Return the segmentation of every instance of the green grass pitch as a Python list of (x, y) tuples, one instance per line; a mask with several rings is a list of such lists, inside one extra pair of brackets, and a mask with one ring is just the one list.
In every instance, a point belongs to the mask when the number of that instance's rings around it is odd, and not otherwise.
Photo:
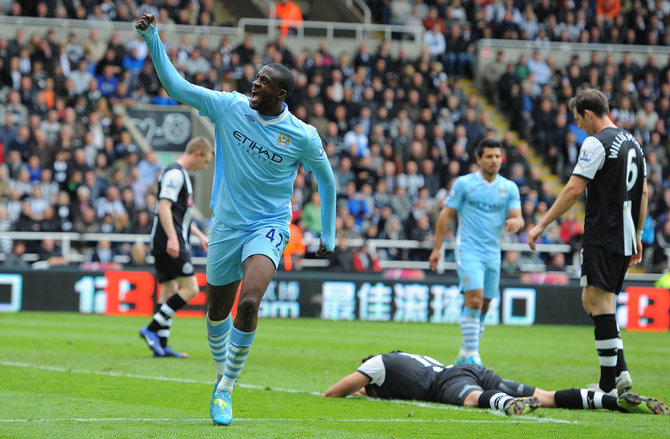
[[(202, 319), (176, 319), (170, 345), (191, 355), (190, 359), (154, 359), (137, 332), (149, 319), (61, 313), (24, 313), (0, 315), (0, 437), (7, 438), (476, 438), (528, 437), (533, 438), (670, 438), (670, 416), (646, 416), (603, 411), (540, 409), (530, 415), (511, 419), (489, 410), (470, 409), (430, 403), (385, 401), (364, 398), (328, 399), (319, 395), (332, 383), (355, 369), (365, 355), (397, 349), (426, 354), (447, 363), (453, 362), (460, 340), (460, 328), (455, 325), (323, 321), (311, 319), (289, 320), (261, 320), (252, 350), (233, 395), (234, 421), (229, 427), (214, 426), (209, 418), (209, 404), (215, 372), (205, 338), (205, 326)], [(502, 376), (549, 389), (580, 387), (594, 381), (599, 373), (591, 327), (558, 326), (508, 327), (487, 327), (480, 350), (485, 363)], [(636, 391), (670, 401), (670, 333), (634, 333), (623, 331), (622, 336)]]

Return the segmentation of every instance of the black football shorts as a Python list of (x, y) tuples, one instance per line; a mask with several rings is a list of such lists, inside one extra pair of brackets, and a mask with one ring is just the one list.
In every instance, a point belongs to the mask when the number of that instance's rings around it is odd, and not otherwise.
[(581, 263), (581, 273), (580, 286), (594, 286), (618, 295), (621, 290), (630, 259), (631, 257), (613, 253), (603, 247), (597, 246), (586, 246), (581, 249), (580, 257)]
[(154, 264), (157, 276), (158, 283), (162, 283), (182, 277), (187, 277), (195, 274), (194, 268), (191, 262), (189, 253), (183, 252), (182, 251), (176, 259), (171, 257), (166, 253), (163, 253), (154, 255)]

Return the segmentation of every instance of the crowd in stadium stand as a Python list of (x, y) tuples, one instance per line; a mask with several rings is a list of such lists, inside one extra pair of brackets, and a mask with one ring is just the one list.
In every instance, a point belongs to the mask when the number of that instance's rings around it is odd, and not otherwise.
[[(420, 54), (391, 53), (389, 41), (372, 50), (365, 42), (347, 52), (333, 54), (325, 40), (316, 51), (290, 51), (283, 36), (257, 48), (248, 37), (235, 46), (225, 36), (215, 48), (203, 37), (166, 45), (170, 58), (189, 81), (217, 90), (249, 92), (258, 66), (278, 61), (294, 69), (297, 89), (286, 101), (294, 114), (316, 127), (323, 140), (336, 177), (338, 194), (337, 235), (341, 242), (331, 263), (334, 270), (378, 270), (377, 259), (428, 260), (427, 250), (382, 248), (372, 255), (365, 246), (351, 250), (346, 243), (353, 239), (396, 239), (431, 240), (436, 219), (453, 179), (473, 169), (475, 145), (486, 136), (501, 138), (507, 150), (502, 173), (519, 184), (527, 231), (554, 201), (554, 193), (528, 161), (528, 142), (559, 177), (568, 177), (574, 165), (584, 133), (577, 129), (566, 101), (583, 86), (602, 88), (610, 100), (614, 120), (639, 138), (647, 154), (651, 198), (643, 240), (653, 250), (644, 261), (646, 270), (659, 270), (667, 265), (665, 250), (670, 248), (670, 187), (667, 131), (670, 126), (670, 66), (651, 55), (643, 66), (635, 63), (628, 54), (617, 64), (611, 56), (594, 52), (587, 64), (575, 57), (568, 65), (559, 65), (539, 50), (512, 63), (493, 62), (484, 70), (482, 93), (510, 116), (510, 125), (522, 141), (518, 142), (512, 133), (496, 132), (476, 96), (464, 93), (461, 78), (473, 75), (474, 41), (482, 37), (581, 42), (615, 42), (625, 44), (663, 44), (670, 41), (664, 30), (670, 15), (667, 1), (635, 2), (626, 10), (615, 0), (572, 2), (567, 0), (526, 3), (521, 10), (515, 1), (379, 1), (368, 1), (379, 23), (423, 24), (427, 30)], [(64, 41), (58, 41), (53, 30), (27, 35), (20, 28), (13, 38), (0, 38), (0, 231), (60, 231), (149, 234), (156, 204), (155, 181), (162, 168), (154, 153), (142, 153), (111, 106), (115, 103), (176, 105), (160, 85), (141, 39), (122, 45), (118, 34), (103, 42), (94, 28), (83, 42), (73, 33)], [(143, 11), (155, 12), (162, 32), (172, 24), (215, 24), (211, 1), (106, 1), (100, 2), (12, 2), (5, 14), (131, 21)], [(313, 178), (301, 171), (296, 181), (293, 201), (295, 236), (318, 237), (321, 230), (318, 195)], [(559, 271), (572, 261), (562, 256), (507, 252), (504, 257), (504, 272), (517, 272), (521, 263), (539, 263)], [(567, 243), (578, 249), (581, 226), (571, 215), (549, 228), (540, 243)], [(2, 254), (27, 251), (54, 257), (58, 250), (0, 238)], [(89, 257), (130, 251), (129, 245), (119, 246), (102, 241)], [(509, 242), (524, 242), (525, 232), (503, 238)], [(446, 238), (454, 240), (453, 228)]]

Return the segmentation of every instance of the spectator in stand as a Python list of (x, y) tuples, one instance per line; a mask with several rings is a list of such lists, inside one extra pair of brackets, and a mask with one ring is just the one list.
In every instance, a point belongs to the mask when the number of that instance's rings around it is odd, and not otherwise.
[(33, 268), (43, 267), (48, 268), (56, 266), (60, 266), (67, 265), (68, 261), (64, 258), (60, 244), (58, 244), (51, 238), (44, 238), (41, 242), (38, 252), (38, 262), (43, 263), (39, 265), (34, 264)]
[(26, 244), (22, 241), (15, 241), (13, 245), (12, 252), (6, 255), (4, 260), (2, 263), (2, 268), (17, 269), (29, 269), (30, 267), (28, 263), (23, 259), (23, 255), (25, 254), (26, 250)]
[(504, 276), (508, 275), (517, 276), (520, 270), (520, 256), (519, 252), (515, 251), (506, 251), (503, 255), (501, 266), (501, 275)]
[(278, 0), (275, 5), (274, 15), (280, 22), (280, 32), (282, 36), (286, 36), (290, 33), (295, 35), (302, 26), (303, 18), (302, 12), (299, 6), (291, 0)]
[(282, 255), (284, 269), (290, 271), (294, 269), (294, 264), (298, 263), (305, 256), (306, 248), (304, 238), (302, 231), (305, 227), (303, 220), (299, 218), (290, 224), (290, 237)]
[(120, 192), (118, 187), (112, 185), (107, 188), (106, 195), (107, 196), (98, 198), (95, 202), (95, 210), (98, 218), (101, 218), (108, 214), (116, 215), (125, 212), (123, 205), (120, 199)]
[(668, 256), (670, 253), (670, 219), (665, 219), (657, 229), (655, 236), (653, 260), (653, 271), (658, 272), (664, 271), (670, 265)]
[(546, 266), (546, 271), (551, 272), (564, 272), (566, 267), (565, 266), (565, 255), (562, 253), (552, 253), (550, 261)]
[(583, 227), (580, 221), (577, 220), (574, 211), (569, 211), (566, 216), (563, 220), (560, 225), (560, 235), (562, 243), (574, 245), (576, 239), (579, 239), (580, 235), (583, 234)]
[(507, 68), (504, 59), (504, 52), (500, 49), (496, 54), (495, 58), (490, 61), (482, 71), (483, 90), (486, 97), (490, 100), (497, 103), (499, 97), (498, 90), (500, 81), (504, 74)]
[(320, 236), (322, 230), (321, 217), (320, 213), (321, 211), (321, 200), (318, 191), (313, 191), (310, 196), (310, 201), (303, 206), (302, 219), (306, 228), (316, 236)]
[(438, 24), (440, 33), (445, 34), (447, 29), (444, 19), (440, 16), (440, 12), (437, 6), (433, 5), (429, 9), (427, 17), (423, 21), (423, 25), (426, 31), (433, 29), (435, 24)]
[(102, 237), (98, 242), (94, 249), (92, 249), (86, 258), (87, 262), (94, 262), (102, 264), (110, 264), (114, 262), (114, 257), (116, 256), (116, 252), (113, 249), (109, 240)]
[(130, 260), (126, 266), (131, 268), (144, 269), (148, 270), (151, 269), (151, 265), (147, 263), (148, 250), (147, 246), (144, 242), (140, 241), (136, 241), (131, 247), (130, 254)]
[(369, 247), (366, 241), (364, 241), (363, 245), (355, 250), (352, 261), (353, 270), (359, 272), (379, 272), (382, 270), (379, 259), (375, 252), (371, 252)]
[(434, 59), (441, 61), (445, 54), (446, 44), (446, 40), (442, 28), (444, 27), (444, 23), (435, 22), (424, 34), (423, 39), (423, 43), (429, 48), (429, 52)]

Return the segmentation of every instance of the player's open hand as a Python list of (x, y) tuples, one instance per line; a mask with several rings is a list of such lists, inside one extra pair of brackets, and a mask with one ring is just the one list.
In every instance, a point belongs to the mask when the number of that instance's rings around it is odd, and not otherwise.
[(632, 255), (629, 262), (629, 266), (632, 267), (636, 265), (642, 261), (643, 251), (642, 243), (640, 239), (638, 239), (636, 245), (637, 249), (637, 253)]
[(144, 13), (143, 15), (139, 17), (137, 21), (136, 20), (135, 28), (142, 31), (146, 30), (149, 25), (152, 24), (156, 27), (156, 19), (154, 15), (152, 14)]
[(326, 249), (322, 241), (320, 239), (319, 248), (316, 253), (317, 258), (318, 257), (322, 257), (330, 255), (334, 253), (334, 249), (329, 251), (329, 250)]
[(429, 261), (430, 269), (434, 271), (437, 269), (438, 264), (441, 254), (441, 250), (433, 250), (430, 255), (429, 257)]
[(535, 251), (536, 250), (536, 246), (535, 241), (541, 236), (544, 231), (544, 227), (540, 226), (542, 225), (536, 224), (528, 233), (527, 238), (527, 242), (531, 250)]

